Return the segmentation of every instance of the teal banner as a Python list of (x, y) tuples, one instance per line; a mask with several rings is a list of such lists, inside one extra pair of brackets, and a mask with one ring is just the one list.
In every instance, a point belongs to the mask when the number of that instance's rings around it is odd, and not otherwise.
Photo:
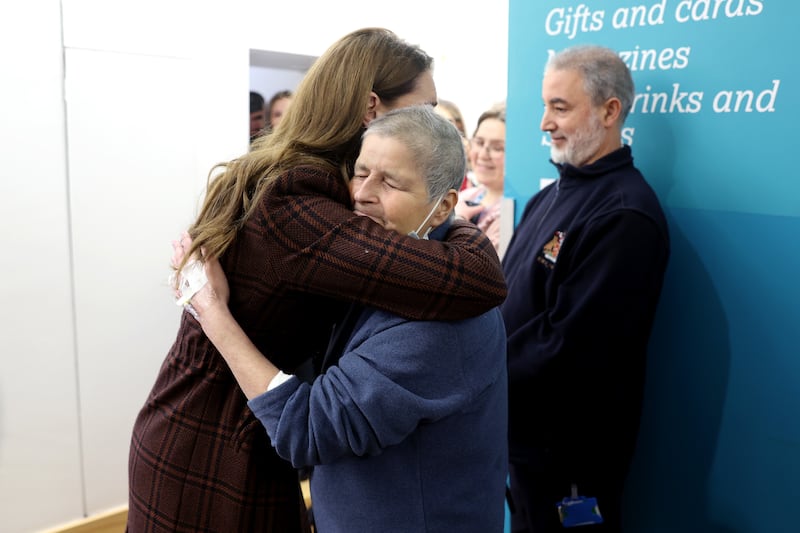
[(800, 28), (800, 2), (769, 0), (548, 1), (510, 0), (506, 194), (515, 199), (517, 218), (528, 199), (557, 174), (549, 159), (548, 136), (540, 132), (542, 75), (549, 53), (577, 44), (598, 44), (614, 48), (629, 65), (636, 85), (636, 99), (624, 128), (624, 141), (632, 147), (635, 162), (661, 199), (670, 225), (672, 253), (650, 347), (644, 409), (637, 453), (626, 490), (625, 533), (770, 533), (800, 531), (797, 521), (800, 471), (800, 199), (800, 176), (795, 172), (800, 122)]
[[(638, 165), (667, 206), (779, 215), (800, 216), (800, 178), (791, 170), (798, 119), (800, 69), (796, 55), (799, 8), (795, 3), (760, 0), (662, 0), (649, 2), (603, 1), (584, 2), (520, 1), (510, 3), (510, 44), (509, 109), (509, 168), (525, 169), (520, 177), (510, 174), (507, 180), (511, 196), (526, 197), (539, 189), (539, 181), (529, 177), (552, 178), (555, 172), (548, 162), (547, 136), (539, 131), (541, 74), (550, 53), (575, 44), (601, 44), (617, 50), (633, 72), (637, 95), (623, 134), (624, 141), (631, 145)], [(535, 134), (534, 148), (529, 144)]]

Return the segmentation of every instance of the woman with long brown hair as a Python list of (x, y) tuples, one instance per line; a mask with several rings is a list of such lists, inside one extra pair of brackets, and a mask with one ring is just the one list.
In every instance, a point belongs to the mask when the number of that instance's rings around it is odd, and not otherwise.
[[(363, 303), (413, 319), (459, 319), (479, 314), (501, 303), (507, 293), (502, 271), (492, 244), (470, 223), (455, 222), (443, 242), (416, 239), (393, 232), (367, 218), (353, 214), (348, 184), (366, 123), (396, 107), (437, 102), (430, 56), (384, 29), (368, 28), (352, 32), (333, 44), (313, 65), (298, 88), (280, 127), (255, 141), (251, 151), (215, 170), (198, 218), (188, 230), (193, 242), (185, 257), (203, 249), (205, 256), (219, 258), (230, 283), (230, 309), (256, 346), (282, 370), (293, 373), (306, 361), (295, 354), (323, 355), (332, 330), (351, 302)], [(129, 465), (130, 485), (128, 531), (250, 531), (293, 532), (307, 530), (297, 472), (275, 454), (261, 425), (247, 407), (245, 398), (224, 361), (194, 319), (184, 314), (176, 337), (134, 426)]]

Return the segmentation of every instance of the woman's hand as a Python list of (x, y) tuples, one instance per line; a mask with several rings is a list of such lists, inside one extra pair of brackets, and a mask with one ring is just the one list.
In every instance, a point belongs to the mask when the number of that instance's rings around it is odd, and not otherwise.
[(230, 291), (226, 277), (219, 261), (217, 258), (207, 258), (204, 263), (204, 269), (208, 281), (204, 286), (191, 297), (190, 302), (196, 313), (196, 318), (203, 324), (203, 317), (214, 310), (219, 311), (223, 308), (227, 311), (227, 303), (229, 299)]
[[(192, 316), (203, 324), (203, 317), (214, 310), (227, 312), (227, 304), (230, 292), (226, 276), (217, 258), (205, 258), (204, 263), (199, 263), (196, 257), (192, 257), (180, 272), (176, 273), (175, 294), (176, 298)], [(173, 248), (173, 255), (171, 259), (172, 268), (177, 268), (181, 263), (187, 250), (191, 247), (192, 240), (188, 233), (184, 232), (178, 240), (172, 242)]]
[(480, 204), (474, 205), (470, 205), (464, 198), (460, 196), (458, 201), (455, 207), (455, 212), (456, 216), (462, 218), (466, 220), (472, 220), (473, 217), (479, 214), (484, 210), (484, 206)]
[[(175, 282), (177, 302), (183, 302), (184, 309), (197, 319), (205, 334), (218, 350), (229, 366), (246, 397), (250, 399), (264, 393), (279, 371), (259, 350), (251, 341), (230, 312), (227, 304), (230, 294), (230, 289), (224, 272), (218, 259), (205, 257), (202, 263), (194, 256), (176, 276)], [(185, 231), (179, 240), (173, 242), (173, 255), (171, 263), (174, 269), (178, 267), (192, 243), (191, 237)], [(190, 276), (201, 282), (187, 282), (184, 276)], [(200, 273), (204, 274), (201, 279), (197, 277), (198, 272), (190, 270), (199, 268)]]

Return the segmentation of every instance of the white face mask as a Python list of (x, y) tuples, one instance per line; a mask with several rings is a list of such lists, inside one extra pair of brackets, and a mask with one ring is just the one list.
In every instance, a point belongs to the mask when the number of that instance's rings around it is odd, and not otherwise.
[(440, 195), (436, 202), (429, 213), (425, 218), (416, 231), (408, 232), (408, 236), (418, 239), (428, 239), (429, 235), (433, 228), (428, 228), (424, 235), (421, 238), (418, 233), (427, 223), (432, 216), (442, 200), (444, 195)]

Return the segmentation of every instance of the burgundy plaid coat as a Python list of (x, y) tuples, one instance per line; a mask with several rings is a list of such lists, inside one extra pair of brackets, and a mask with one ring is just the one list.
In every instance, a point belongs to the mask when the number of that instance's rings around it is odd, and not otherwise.
[[(481, 313), (503, 302), (507, 291), (500, 263), (491, 242), (470, 223), (454, 222), (445, 242), (410, 239), (384, 229), (366, 217), (353, 216), (349, 192), (341, 177), (310, 167), (287, 172), (278, 181), (221, 259), (231, 287), (230, 309), (256, 345), (280, 368), (291, 373), (304, 359), (324, 352), (334, 323), (342, 317), (349, 302), (356, 301), (416, 319), (457, 319)], [(297, 532), (308, 530), (296, 471), (273, 451), (265, 431), (246, 406), (246, 400), (225, 363), (194, 320), (185, 312), (177, 336), (162, 366), (152, 390), (134, 425), (129, 462), (129, 533), (172, 532), (198, 533)]]

